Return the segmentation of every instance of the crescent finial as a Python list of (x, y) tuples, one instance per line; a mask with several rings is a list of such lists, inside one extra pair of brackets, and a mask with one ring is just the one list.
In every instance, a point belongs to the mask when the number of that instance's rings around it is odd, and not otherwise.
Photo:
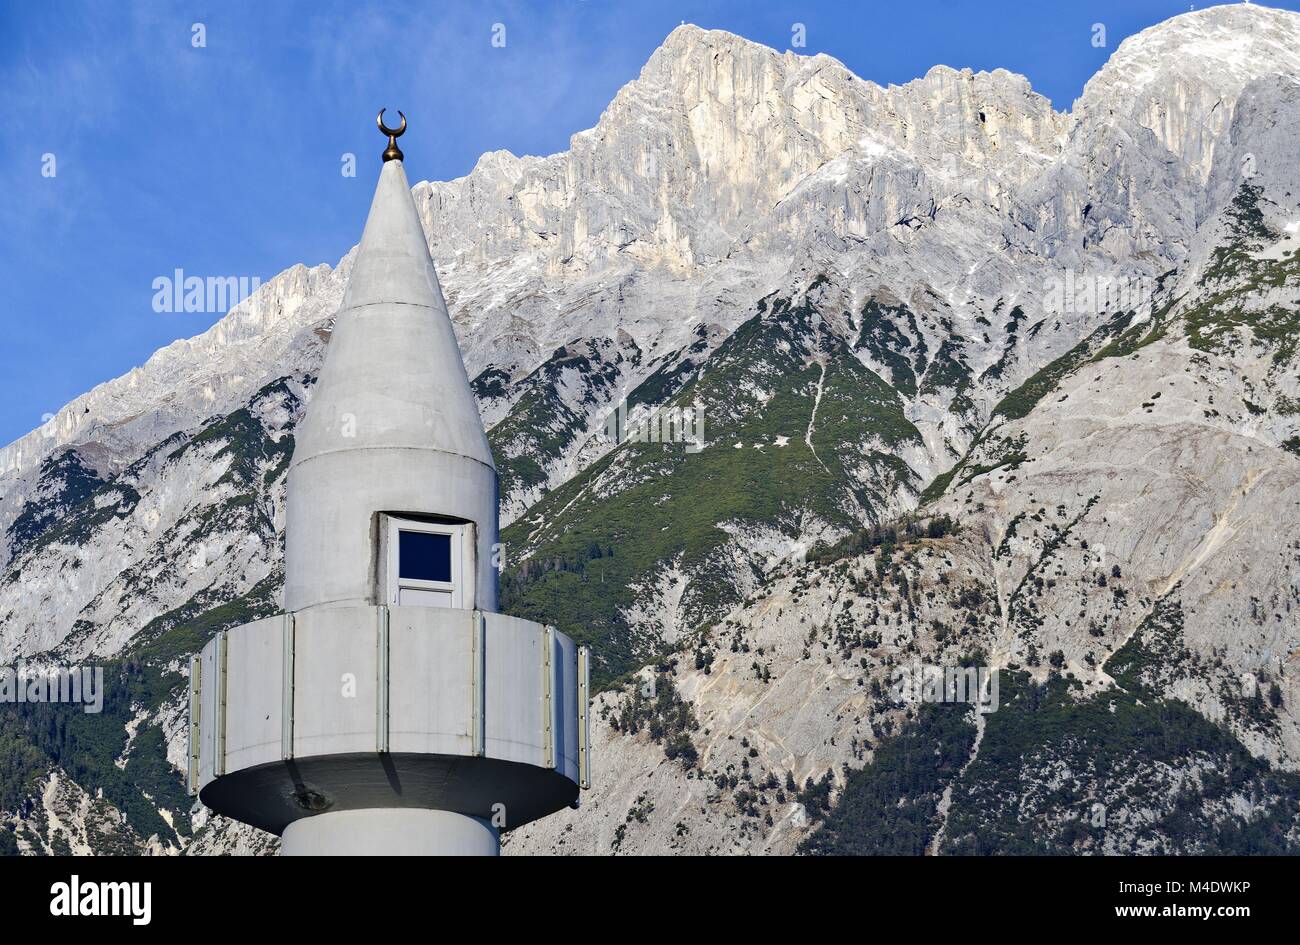
[(403, 160), (404, 156), (396, 142), (396, 138), (401, 136), (405, 131), (408, 124), (404, 114), (399, 110), (401, 118), (401, 126), (396, 129), (389, 128), (383, 123), (383, 118), (386, 108), (381, 108), (377, 118), (377, 125), (382, 134), (388, 135), (388, 146), (383, 153), (382, 157), (384, 162), (392, 160)]

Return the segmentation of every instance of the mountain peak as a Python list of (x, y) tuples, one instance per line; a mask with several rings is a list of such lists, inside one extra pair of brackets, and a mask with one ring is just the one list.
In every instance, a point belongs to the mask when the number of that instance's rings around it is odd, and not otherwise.
[(1083, 99), (1087, 100), (1091, 89), (1104, 86), (1139, 94), (1163, 76), (1171, 75), (1218, 86), (1233, 96), (1248, 82), (1263, 75), (1300, 71), (1300, 14), (1246, 3), (1221, 5), (1180, 14), (1127, 37), (1100, 71), (1086, 84)]
[(1300, 14), (1248, 4), (1233, 4), (1180, 14), (1125, 39), (1102, 68), (1088, 81), (1073, 113), (1079, 118), (1090, 112), (1126, 116), (1151, 131), (1165, 148), (1185, 162), (1202, 181), (1209, 175), (1215, 141), (1227, 128), (1239, 97), (1251, 82), (1271, 75), (1300, 73)]
[(726, 50), (734, 53), (743, 52), (756, 52), (768, 55), (776, 55), (772, 49), (733, 33), (723, 30), (703, 28), (693, 24), (682, 24), (671, 31), (645, 64), (647, 70), (658, 60), (666, 57), (675, 60), (691, 55), (700, 50)]
[(725, 30), (704, 28), (692, 23), (684, 23), (674, 28), (667, 36), (659, 48), (671, 48), (737, 44), (763, 49), (768, 48), (743, 37)]
[(842, 62), (825, 53), (798, 52), (788, 49), (784, 51), (724, 30), (703, 28), (692, 24), (682, 24), (672, 30), (648, 61), (642, 75), (653, 74), (655, 67), (665, 60), (677, 62), (690, 58), (700, 51), (709, 51), (758, 60), (784, 63), (783, 69), (827, 66), (839, 69), (848, 77), (858, 79)]

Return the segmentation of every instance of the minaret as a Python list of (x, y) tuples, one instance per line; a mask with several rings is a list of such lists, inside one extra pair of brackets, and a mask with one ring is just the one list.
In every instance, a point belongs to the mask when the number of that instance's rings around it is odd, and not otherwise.
[(497, 474), (396, 143), (407, 125), (390, 129), (377, 120), (388, 140), (379, 181), (325, 361), (296, 441), (287, 484), (285, 613), (217, 634), (191, 662), (190, 784), (205, 806), (283, 836), (283, 854), (496, 854), (501, 832), (573, 804), (588, 781), (587, 701), (589, 670), (586, 650), (552, 628), (496, 613), (499, 562)]

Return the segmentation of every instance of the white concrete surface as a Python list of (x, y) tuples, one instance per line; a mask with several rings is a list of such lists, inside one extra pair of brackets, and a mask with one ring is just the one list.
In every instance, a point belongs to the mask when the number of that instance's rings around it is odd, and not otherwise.
[(338, 812), (296, 821), (285, 830), (282, 840), (282, 856), (439, 856), (499, 856), (499, 834), (488, 821), (445, 811), (388, 809), (383, 808)]

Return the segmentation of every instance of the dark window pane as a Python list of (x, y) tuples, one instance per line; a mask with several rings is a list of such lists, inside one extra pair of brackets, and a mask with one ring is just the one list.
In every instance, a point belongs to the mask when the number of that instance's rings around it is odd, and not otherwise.
[(399, 531), (399, 577), (406, 579), (451, 582), (451, 536), (444, 534), (433, 534), (422, 532)]

